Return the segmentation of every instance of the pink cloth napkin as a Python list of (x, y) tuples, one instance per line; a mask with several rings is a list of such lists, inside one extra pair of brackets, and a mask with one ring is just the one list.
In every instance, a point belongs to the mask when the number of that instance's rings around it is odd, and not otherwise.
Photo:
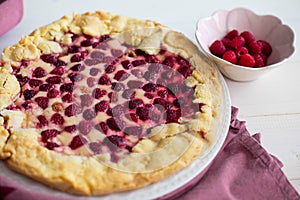
[(0, 0), (0, 36), (4, 34), (17, 25), (21, 20), (23, 16), (23, 0)]
[[(249, 200), (284, 200), (300, 200), (300, 196), (290, 183), (284, 174), (281, 169), (283, 165), (278, 159), (268, 153), (260, 144), (260, 134), (256, 134), (251, 136), (247, 130), (244, 122), (237, 119), (238, 109), (233, 107), (232, 112), (231, 125), (225, 142), (221, 150), (211, 164), (205, 170), (186, 185), (169, 194), (158, 199), (161, 200), (167, 199), (180, 200), (216, 200), (214, 199), (223, 200)], [(62, 200), (66, 198), (59, 198), (35, 192), (30, 192), (25, 188), (3, 176), (0, 176), (0, 199), (7, 200), (40, 200), (57, 199)], [(69, 200), (72, 198), (67, 198)]]

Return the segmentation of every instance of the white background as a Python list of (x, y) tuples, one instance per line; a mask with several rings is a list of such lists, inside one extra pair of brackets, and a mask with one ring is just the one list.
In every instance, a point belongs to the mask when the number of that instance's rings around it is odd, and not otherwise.
[(18, 26), (6, 34), (0, 37), (0, 52), (6, 45), (12, 45), (18, 41), (22, 35), (26, 35), (36, 28), (51, 22), (59, 18), (64, 15), (70, 16), (74, 13), (82, 13), (88, 11), (102, 10), (138, 18), (155, 20), (183, 33), (196, 43), (195, 34), (196, 23), (199, 18), (210, 16), (214, 12), (219, 9), (224, 9), (228, 10), (238, 7), (243, 7), (248, 8), (259, 14), (272, 14), (278, 16), (285, 23), (292, 27), (296, 35), (296, 53), (292, 59), (279, 68), (256, 81), (244, 83), (234, 82), (226, 79), (229, 89), (233, 106), (240, 108), (239, 118), (247, 121), (248, 128), (252, 133), (261, 132), (263, 145), (268, 151), (280, 159), (284, 165), (283, 170), (291, 182), (300, 193), (300, 77), (300, 68), (299, 41), (297, 41), (300, 31), (300, 17), (299, 12), (300, 4), (300, 0), (250, 0), (245, 1), (237, 0), (208, 0), (204, 1), (194, 0), (175, 1), (167, 0), (153, 0), (149, 1), (133, 0), (120, 1), (114, 0), (24, 0), (24, 15), (23, 19)]

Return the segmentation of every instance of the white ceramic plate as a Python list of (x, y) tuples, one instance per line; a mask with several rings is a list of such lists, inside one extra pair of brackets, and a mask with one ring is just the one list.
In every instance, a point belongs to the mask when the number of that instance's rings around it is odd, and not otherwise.
[[(194, 161), (191, 165), (177, 173), (164, 180), (145, 187), (137, 190), (112, 194), (103, 196), (93, 197), (80, 197), (76, 196), (76, 199), (93, 200), (110, 200), (129, 199), (133, 200), (148, 199), (155, 199), (174, 191), (179, 188), (183, 186), (193, 179), (207, 167), (215, 157), (219, 151), (224, 142), (228, 132), (231, 114), (231, 105), (229, 92), (226, 84), (224, 79), (219, 72), (219, 78), (222, 88), (222, 103), (221, 108), (220, 123), (218, 128), (216, 140), (214, 142), (211, 147), (206, 150), (203, 155)], [(50, 194), (54, 196), (74, 199), (74, 196), (65, 193), (57, 190), (52, 189), (44, 185), (24, 176), (12, 171), (2, 162), (0, 162), (0, 175), (7, 177), (22, 185), (29, 190), (35, 191), (35, 192), (39, 191), (41, 193)]]

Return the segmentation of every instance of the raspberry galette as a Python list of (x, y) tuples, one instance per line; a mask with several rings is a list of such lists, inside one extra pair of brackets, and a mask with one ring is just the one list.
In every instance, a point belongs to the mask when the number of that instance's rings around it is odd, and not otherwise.
[(0, 158), (15, 170), (52, 187), (75, 194), (96, 195), (135, 189), (161, 180), (177, 172), (188, 165), (201, 154), (212, 142), (218, 126), (221, 92), (217, 71), (200, 55), (196, 46), (180, 33), (171, 30), (156, 22), (139, 20), (103, 12), (75, 14), (72, 19), (65, 17), (46, 26), (37, 29), (28, 36), (23, 37), (18, 44), (5, 48), (2, 58), (0, 72)]

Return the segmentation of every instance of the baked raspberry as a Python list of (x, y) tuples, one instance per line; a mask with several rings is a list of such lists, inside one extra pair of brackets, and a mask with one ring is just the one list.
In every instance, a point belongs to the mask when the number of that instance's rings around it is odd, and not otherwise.
[(150, 109), (147, 107), (139, 107), (136, 109), (136, 113), (140, 120), (141, 119), (143, 121), (145, 121), (149, 119), (149, 113)]
[[(113, 84), (112, 82), (112, 86), (111, 89), (115, 91), (119, 91), (118, 92), (125, 89), (125, 85), (122, 83), (118, 82), (114, 82)], [(135, 86), (134, 84), (133, 86)]]
[(143, 95), (149, 99), (153, 99), (154, 98), (154, 94), (148, 93), (147, 92)]
[(135, 60), (131, 62), (134, 67), (140, 66), (146, 64), (146, 61), (141, 59), (142, 60)]
[(62, 84), (60, 87), (60, 91), (63, 92), (72, 92), (74, 88), (74, 83), (64, 83), (66, 84)]
[(128, 69), (132, 66), (129, 60), (125, 60), (121, 62), (121, 66), (122, 65), (124, 69)]
[(223, 59), (233, 64), (236, 64), (237, 62), (237, 57), (234, 51), (232, 50), (228, 50), (223, 54), (222, 59)]
[(50, 119), (50, 121), (54, 124), (58, 125), (62, 125), (65, 121), (63, 117), (64, 116), (62, 116), (58, 113), (56, 113), (52, 115)]
[(121, 70), (117, 72), (114, 77), (115, 80), (122, 81), (126, 80), (130, 75), (131, 74), (129, 74), (125, 71), (123, 70)]
[(91, 58), (96, 59), (100, 59), (100, 60), (104, 58), (105, 56), (106, 55), (102, 52), (98, 51), (93, 51), (90, 55)]
[(60, 131), (59, 131), (55, 129), (47, 129), (49, 130), (45, 130), (41, 132), (41, 138), (42, 142), (47, 142), (48, 140), (53, 138), (60, 134)]
[(93, 102), (93, 99), (91, 95), (87, 94), (82, 94), (84, 95), (80, 95), (81, 105), (82, 107), (86, 106), (86, 107), (90, 106)]
[(93, 43), (91, 40), (87, 39), (85, 41), (84, 39), (81, 43), (80, 42), (81, 46), (86, 47), (91, 46)]
[(77, 129), (76, 125), (69, 125), (71, 126), (66, 126), (64, 127), (64, 131), (71, 133), (75, 132)]
[(95, 68), (91, 68), (90, 70), (90, 74), (91, 76), (95, 76), (99, 73), (99, 69)]
[(157, 89), (157, 85), (153, 83), (149, 83), (145, 84), (142, 88), (145, 92), (155, 92)]
[(113, 73), (115, 71), (116, 67), (116, 66), (112, 64), (108, 64), (105, 68), (105, 72), (108, 74)]
[(185, 107), (186, 107), (186, 103), (184, 98), (182, 97), (177, 98), (179, 99), (176, 98), (173, 102), (174, 106), (178, 108)]
[(232, 30), (226, 34), (224, 38), (227, 38), (231, 40), (238, 36), (239, 34), (238, 30), (234, 29)]
[(43, 109), (46, 109), (47, 108), (49, 103), (49, 99), (46, 97), (38, 97), (36, 98), (35, 99), (35, 100), (39, 106), (40, 107)]
[(92, 93), (92, 95), (95, 99), (99, 99), (105, 95), (107, 94), (106, 90), (103, 90), (99, 88), (95, 88)]
[(134, 113), (128, 113), (130, 114), (125, 114), (125, 117), (131, 121), (135, 122), (136, 124), (138, 121), (138, 116)]
[(142, 70), (141, 72), (139, 69), (134, 69), (132, 70), (131, 71), (131, 72), (134, 76), (138, 78), (142, 78), (143, 76)]
[(254, 56), (252, 56), (249, 54), (245, 54), (241, 56), (239, 61), (238, 64), (244, 66), (250, 67), (254, 67), (255, 65), (255, 61), (253, 57)]
[(176, 57), (176, 59), (177, 63), (182, 66), (186, 66), (190, 67), (190, 64), (188, 60), (179, 55)]
[(139, 137), (141, 134), (143, 129), (141, 128), (143, 127), (137, 126), (130, 126), (132, 127), (127, 127), (124, 129), (124, 133), (128, 135), (132, 135), (137, 136)]
[(75, 45), (68, 47), (68, 53), (76, 53), (80, 52), (81, 48), (79, 47), (81, 46)]
[(97, 80), (93, 77), (91, 77), (87, 78), (87, 82), (86, 80), (88, 86), (91, 87), (92, 87), (97, 84)]
[(108, 126), (111, 130), (118, 131), (122, 131), (120, 130), (124, 128), (124, 122), (121, 121), (116, 118), (108, 118), (106, 122)]
[(71, 103), (73, 99), (72, 95), (69, 93), (67, 94), (62, 97), (62, 101), (65, 102)]
[(47, 142), (46, 144), (46, 148), (50, 150), (54, 150), (53, 149), (60, 146), (54, 142)]
[(124, 90), (124, 92), (122, 93), (122, 97), (126, 99), (132, 99), (135, 95), (136, 92), (132, 89), (128, 89)]
[(143, 82), (138, 80), (130, 80), (127, 82), (127, 86), (132, 89), (139, 88), (141, 88), (143, 86)]
[(254, 36), (251, 32), (247, 31), (245, 31), (241, 33), (240, 36), (242, 36), (245, 40), (246, 44), (250, 44), (251, 42), (255, 41), (255, 37)]
[(103, 100), (103, 101), (100, 102), (95, 105), (95, 111), (98, 112), (105, 112), (109, 107), (109, 103), (108, 102)]
[(96, 59), (91, 59), (87, 58), (85, 59), (84, 60), (84, 64), (88, 66), (91, 66), (96, 65), (102, 62), (100, 61), (102, 60)]
[(176, 122), (178, 122), (178, 120), (181, 116), (181, 112), (180, 109), (176, 110), (171, 109), (166, 111), (167, 115), (167, 123)]
[(143, 104), (143, 101), (140, 99), (136, 99), (134, 100), (130, 100), (128, 104), (129, 109), (134, 109)]
[(100, 77), (98, 84), (103, 85), (111, 85), (111, 81), (107, 75), (104, 75)]
[(47, 63), (54, 64), (57, 60), (57, 59), (54, 55), (48, 54), (44, 54), (39, 57), (43, 60), (43, 61)]
[(83, 55), (79, 54), (74, 54), (71, 58), (71, 60), (69, 61), (74, 62), (79, 62), (83, 60), (85, 58), (81, 56)]
[(166, 108), (166, 110), (171, 108), (172, 106), (169, 102), (164, 99), (160, 98), (155, 98), (153, 102), (153, 104), (156, 104), (161, 105), (165, 110)]
[(124, 140), (123, 137), (122, 137), (118, 135), (113, 135), (106, 137), (103, 141), (103, 143), (107, 145), (111, 150), (115, 150), (115, 148), (120, 146), (122, 145)]
[(45, 116), (41, 115), (40, 115), (36, 118), (39, 120), (38, 127), (40, 128), (45, 126), (48, 125), (48, 122)]
[(46, 82), (47, 82), (51, 84), (60, 84), (62, 82), (62, 78), (59, 76), (53, 76), (48, 78), (47, 77)]
[(94, 154), (100, 154), (102, 151), (102, 145), (100, 143), (96, 142), (91, 142), (90, 144), (89, 142), (89, 147)]
[(18, 74), (17, 76), (16, 74), (16, 78), (17, 78), (19, 83), (21, 87), (25, 85), (30, 79), (30, 78), (26, 76), (24, 78), (23, 76)]
[(50, 74), (61, 75), (63, 75), (65, 70), (64, 71), (64, 67), (60, 66), (58, 67), (57, 67), (50, 72)]
[(217, 56), (221, 56), (226, 50), (226, 48), (222, 42), (223, 41), (217, 40), (215, 41), (211, 44), (209, 48), (212, 54), (213, 54)]
[(60, 93), (59, 91), (55, 89), (52, 89), (48, 91), (47, 96), (49, 98), (53, 98), (57, 97)]
[(177, 62), (175, 58), (171, 56), (167, 56), (163, 61), (162, 64), (163, 64), (170, 67), (174, 67), (175, 63)]
[(69, 79), (73, 82), (78, 82), (82, 80), (83, 79), (83, 75), (79, 73), (70, 73), (68, 76)]
[(111, 53), (112, 55), (113, 56), (117, 58), (121, 57), (123, 55), (123, 51), (118, 49), (111, 49)]
[(65, 110), (65, 114), (68, 118), (69, 117), (80, 114), (82, 111), (82, 107), (74, 103), (74, 104), (69, 105)]
[(100, 122), (99, 124), (95, 125), (95, 129), (96, 129), (101, 132), (105, 134), (106, 134), (109, 128), (108, 127), (106, 123), (104, 122)]
[(83, 65), (79, 63), (77, 64), (76, 64), (70, 68), (72, 71), (83, 71), (85, 69), (84, 65)]
[(146, 58), (146, 62), (149, 63), (159, 63), (159, 61), (157, 57), (153, 55), (147, 55)]
[(178, 84), (174, 83), (171, 83), (167, 85), (167, 87), (168, 93), (173, 95), (176, 96), (178, 95), (180, 89)]
[(177, 71), (185, 77), (185, 78), (189, 76), (190, 74), (191, 76), (192, 70), (190, 67), (186, 66), (182, 66), (180, 67), (179, 67)]
[(83, 114), (83, 118), (88, 121), (96, 117), (96, 113), (92, 110), (90, 109), (88, 109), (84, 111)]
[(48, 83), (44, 84), (43, 84), (39, 86), (39, 90), (42, 91), (48, 91), (54, 87), (52, 84), (46, 84)]
[(24, 98), (25, 100), (29, 100), (36, 95), (37, 92), (34, 90), (26, 90), (23, 92)]
[(79, 123), (78, 128), (79, 132), (85, 135), (86, 135), (91, 131), (93, 127), (90, 121), (83, 120)]
[(46, 72), (43, 68), (39, 67), (38, 67), (34, 70), (33, 75), (33, 77), (40, 78), (41, 78), (45, 76), (46, 76)]
[(74, 136), (70, 144), (69, 143), (69, 147), (73, 150), (80, 148), (82, 146), (87, 142), (86, 139), (85, 139), (82, 137), (78, 135), (76, 136)]

